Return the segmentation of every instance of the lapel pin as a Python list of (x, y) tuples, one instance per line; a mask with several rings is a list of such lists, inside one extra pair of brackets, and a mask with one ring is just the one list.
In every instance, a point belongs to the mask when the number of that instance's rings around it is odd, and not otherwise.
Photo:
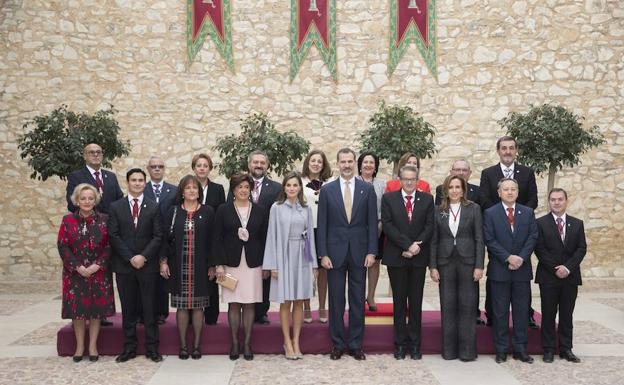
[(143, 204), (143, 207), (146, 208), (147, 206), (147, 204)]
[(415, 199), (418, 201), (421, 199), (419, 198)]
[(203, 216), (199, 215), (199, 219), (202, 219), (202, 217)]
[(170, 189), (167, 189), (166, 192), (170, 192)]
[(518, 215), (522, 214), (522, 212), (520, 211), (518, 211)]
[(362, 191), (361, 189), (360, 194), (363, 194), (363, 190)]

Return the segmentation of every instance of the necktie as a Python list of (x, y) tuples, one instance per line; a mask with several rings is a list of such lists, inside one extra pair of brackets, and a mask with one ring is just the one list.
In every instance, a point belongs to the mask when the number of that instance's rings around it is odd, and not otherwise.
[(564, 237), (564, 231), (563, 233), (564, 228), (563, 223), (563, 219), (560, 217), (559, 216), (556, 220), (558, 231), (560, 236), (563, 241)]
[(514, 215), (513, 208), (507, 208), (507, 212), (508, 222), (511, 227), (511, 228), (513, 232), (514, 219)]
[(350, 224), (351, 219), (352, 209), (352, 201), (350, 185), (350, 181), (346, 181), (345, 184), (344, 190), (343, 197), (345, 208), (345, 212), (347, 219), (347, 220)]
[(411, 195), (407, 195), (406, 198), (407, 199), (406, 204), (406, 209), (409, 223), (411, 223), (412, 219), (413, 208), (412, 203), (412, 197)]
[(255, 181), (254, 184), (254, 188), (252, 194), (252, 199), (254, 203), (257, 203), (259, 199), (259, 191), (260, 183), (259, 181)]
[(137, 227), (138, 221), (139, 211), (138, 200), (137, 198), (133, 198), (132, 215), (135, 228)]
[(158, 183), (156, 184), (154, 184), (154, 194), (156, 198), (156, 201), (158, 204), (161, 193), (160, 184)]
[(100, 172), (99, 171), (95, 171), (94, 174), (95, 175), (96, 187), (99, 191), (101, 194), (103, 191), (103, 182), (100, 176)]
[(505, 171), (505, 177), (508, 178), (512, 178), (513, 174), (513, 170), (510, 168), (506, 168)]

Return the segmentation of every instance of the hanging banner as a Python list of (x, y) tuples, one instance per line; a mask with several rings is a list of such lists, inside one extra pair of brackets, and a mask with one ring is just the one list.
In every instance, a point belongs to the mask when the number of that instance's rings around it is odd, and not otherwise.
[(411, 42), (415, 43), (423, 58), (426, 65), (433, 76), (437, 78), (436, 53), (436, 49), (435, 0), (390, 0), (390, 46), (388, 72), (391, 76)]
[(231, 18), (231, 0), (187, 0), (187, 43), (189, 63), (192, 63), (197, 54), (202, 48), (205, 38), (209, 34), (217, 49), (225, 61), (229, 69), (234, 73), (234, 67), (232, 47)]
[(290, 82), (296, 77), (301, 64), (305, 59), (310, 48), (313, 44), (317, 47), (334, 80), (337, 81), (336, 36), (336, 0), (291, 0), (290, 50)]

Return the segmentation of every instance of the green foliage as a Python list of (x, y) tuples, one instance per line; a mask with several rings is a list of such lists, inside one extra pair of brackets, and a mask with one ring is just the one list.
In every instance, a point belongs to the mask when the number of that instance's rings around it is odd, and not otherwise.
[(112, 160), (118, 157), (129, 154), (130, 143), (121, 141), (118, 137), (120, 129), (118, 123), (113, 117), (116, 112), (112, 105), (106, 110), (97, 111), (94, 115), (69, 111), (65, 104), (46, 115), (39, 115), (28, 121), (21, 127), (27, 132), (18, 138), (18, 147), (21, 151), (20, 155), (22, 159), (28, 158), (28, 164), (34, 170), (30, 176), (33, 179), (45, 180), (54, 175), (64, 179), (73, 171), (84, 166), (83, 149), (88, 143), (96, 143), (101, 146), (104, 153), (103, 163), (104, 167), (110, 167)]
[(229, 178), (235, 173), (247, 171), (247, 157), (253, 150), (261, 150), (267, 153), (270, 161), (269, 172), (274, 171), (277, 175), (282, 175), (291, 170), (294, 162), (303, 159), (309, 149), (310, 143), (292, 131), (282, 133), (276, 130), (274, 125), (265, 113), (252, 113), (242, 120), (240, 125), (241, 131), (240, 135), (231, 134), (218, 139), (214, 149), (218, 151), (222, 159), (219, 168), (219, 172)]
[(374, 152), (382, 159), (394, 164), (396, 169), (397, 162), (404, 153), (411, 152), (417, 154), (419, 158), (430, 158), (436, 151), (433, 139), (435, 135), (435, 128), (409, 106), (401, 106), (395, 105), (387, 106), (383, 100), (379, 104), (379, 109), (369, 120), (369, 127), (360, 135), (360, 149)]
[(539, 174), (548, 171), (556, 172), (565, 166), (572, 167), (580, 163), (580, 156), (592, 148), (605, 143), (598, 126), (591, 127), (587, 130), (583, 129), (582, 124), (585, 118), (574, 114), (562, 106), (547, 104), (539, 106), (531, 106), (530, 111), (525, 114), (514, 112), (509, 113), (507, 117), (500, 120), (499, 124), (506, 129), (508, 134), (516, 139), (519, 147), (518, 161), (531, 167)]

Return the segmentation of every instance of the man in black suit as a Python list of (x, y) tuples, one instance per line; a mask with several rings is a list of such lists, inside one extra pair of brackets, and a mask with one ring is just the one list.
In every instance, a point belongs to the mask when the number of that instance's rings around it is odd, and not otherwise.
[(558, 188), (553, 188), (549, 194), (549, 202), (550, 212), (537, 220), (539, 236), (535, 252), (539, 260), (535, 280), (540, 285), (540, 291), (542, 315), (542, 325), (541, 334), (544, 362), (552, 363), (556, 346), (555, 319), (559, 308), (559, 320), (558, 333), (560, 357), (578, 364), (580, 360), (572, 351), (573, 313), (578, 290), (578, 286), (582, 284), (580, 269), (580, 265), (586, 253), (587, 248), (583, 221), (566, 214), (567, 202), (567, 194), (565, 190)]
[(159, 208), (156, 202), (145, 198), (146, 173), (137, 167), (127, 171), (128, 196), (111, 204), (108, 222), (109, 237), (113, 253), (112, 261), (122, 308), (122, 321), (125, 339), (123, 352), (116, 358), (116, 362), (124, 362), (135, 357), (137, 348), (136, 319), (137, 293), (140, 293), (143, 309), (143, 316), (145, 331), (145, 345), (146, 357), (155, 362), (163, 361), (158, 351), (159, 337), (154, 308), (154, 295), (159, 269), (158, 254), (163, 234)]
[(100, 202), (96, 208), (99, 212), (108, 214), (108, 210), (111, 203), (123, 197), (123, 194), (121, 190), (115, 174), (110, 171), (102, 169), (103, 151), (99, 144), (91, 143), (84, 147), (83, 156), (86, 166), (71, 173), (68, 177), (68, 183), (66, 189), (67, 210), (71, 212), (75, 212), (77, 208), (71, 201), (71, 196), (76, 186), (82, 183), (87, 183), (92, 185), (98, 189), (102, 197)]
[[(499, 163), (483, 170), (481, 174), (479, 193), (479, 200), (482, 210), (485, 210), (500, 202), (497, 185), (502, 178), (512, 178), (516, 180), (518, 184), (518, 193), (517, 202), (534, 210), (536, 209), (538, 204), (537, 189), (534, 170), (530, 168), (519, 164), (515, 162), (517, 154), (517, 144), (515, 139), (510, 136), (503, 136), (497, 140), (496, 146), (500, 161)], [(486, 300), (485, 305), (487, 321), (488, 325), (491, 325), (492, 321), (489, 316), (492, 312), (490, 296), (491, 292), (489, 278), (486, 282)], [(529, 296), (529, 327), (534, 328), (538, 328), (533, 316), (534, 312), (531, 306), (532, 298), (533, 297)]]
[[(68, 182), (66, 190), (67, 211), (74, 212), (78, 209), (71, 201), (71, 196), (76, 186), (82, 183), (87, 183), (92, 185), (97, 188), (101, 195), (101, 200), (96, 208), (99, 212), (107, 214), (111, 203), (123, 197), (123, 193), (120, 188), (116, 175), (112, 172), (102, 168), (103, 152), (102, 148), (96, 143), (90, 143), (85, 146), (83, 150), (83, 156), (86, 166), (73, 172), (68, 177)], [(111, 326), (113, 323), (103, 318), (101, 321), (101, 326)]]
[(491, 283), (492, 318), (493, 322), (492, 334), (496, 351), (496, 363), (506, 362), (509, 342), (509, 309), (511, 304), (513, 323), (513, 358), (528, 363), (533, 363), (533, 358), (527, 354), (530, 283), (533, 277), (531, 262), (531, 256), (537, 242), (538, 232), (534, 214), (532, 209), (517, 203), (518, 191), (517, 180), (510, 178), (503, 178), (498, 182), (501, 202), (485, 210), (483, 221), (485, 243), (487, 247), (489, 258), (487, 272), (488, 278)]
[[(394, 309), (394, 327), (395, 359), (404, 359), (409, 347), (411, 359), (421, 359), (420, 345), (421, 341), (421, 321), (423, 292), (426, 268), (430, 258), (430, 244), (434, 229), (434, 203), (431, 194), (415, 191), (418, 180), (418, 167), (407, 165), (399, 169), (399, 178), (402, 186), (401, 190), (384, 194), (382, 198), (381, 217), (384, 232), (387, 238), (382, 262), (387, 268), (392, 290)], [(406, 314), (409, 308), (409, 325), (406, 321)]]
[[(268, 217), (271, 207), (276, 200), (278, 195), (281, 190), (281, 184), (268, 178), (267, 173), (269, 165), (269, 160), (267, 154), (260, 150), (256, 150), (248, 155), (248, 171), (251, 175), (254, 181), (254, 186), (252, 186), (252, 191), (250, 195), (253, 202), (261, 206), (265, 209), (268, 223)], [(267, 314), (269, 308), (270, 272), (265, 272), (263, 278), (263, 302), (256, 304), (255, 313), (255, 322), (262, 324), (270, 324)], [(230, 190), (229, 194), (233, 194)]]
[[(449, 175), (455, 175), (459, 176), (465, 180), (467, 184), (467, 199), (476, 203), (479, 204), (479, 186), (469, 183), (469, 180), (472, 172), (471, 170), (470, 163), (464, 159), (460, 159), (453, 162), (452, 166), (449, 172)], [(442, 183), (436, 187), (435, 201), (435, 205), (439, 206), (441, 202), (443, 197), (442, 190)]]
[[(317, 233), (317, 253), (321, 258), (321, 265), (327, 270), (329, 297), (329, 331), (333, 346), (330, 355), (331, 360), (339, 360), (347, 348), (350, 355), (357, 360), (365, 360), (365, 355), (362, 350), (362, 344), (364, 333), (364, 312), (366, 269), (375, 263), (375, 256), (378, 251), (378, 221), (376, 193), (372, 185), (355, 177), (356, 153), (347, 147), (338, 151), (337, 158), (340, 174), (339, 178), (322, 186), (319, 198)], [(347, 276), (348, 280), (349, 313), (348, 342), (344, 328), (345, 292)]]
[[(175, 203), (175, 198), (177, 190), (176, 186), (164, 181), (165, 167), (164, 160), (158, 156), (151, 156), (148, 162), (147, 167), (150, 178), (150, 182), (148, 182), (144, 191), (145, 197), (157, 203), (159, 207), (160, 215), (163, 225), (163, 232), (168, 231), (170, 224), (164, 223), (164, 219), (168, 211)], [(166, 281), (161, 275), (157, 279), (155, 298), (155, 304), (156, 320), (159, 325), (164, 323), (169, 314), (169, 297), (166, 288)], [(137, 299), (137, 314), (138, 322), (142, 324), (142, 303), (139, 295)]]

